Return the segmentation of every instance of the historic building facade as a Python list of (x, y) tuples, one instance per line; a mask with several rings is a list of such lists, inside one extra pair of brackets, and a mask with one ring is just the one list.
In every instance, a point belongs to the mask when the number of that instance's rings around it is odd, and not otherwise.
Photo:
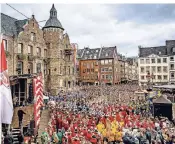
[(117, 48), (115, 47), (103, 47), (101, 48), (97, 48), (91, 49), (89, 48), (79, 49), (77, 53), (79, 62), (79, 81), (83, 83), (84, 84), (117, 84), (120, 82), (120, 78), (119, 76), (120, 70), (118, 67), (120, 66), (118, 62), (117, 52)]
[(165, 84), (169, 83), (169, 57), (167, 54), (167, 46), (160, 46), (158, 47), (150, 47), (142, 48), (144, 47), (139, 47), (139, 57), (138, 61), (139, 71), (139, 82), (142, 84), (146, 83), (159, 84)]
[(64, 34), (64, 29), (61, 24), (59, 20), (57, 18), (57, 11), (53, 5), (50, 11), (50, 17), (43, 28), (44, 39), (47, 47), (48, 49), (48, 58), (47, 56), (48, 64), (48, 71), (49, 73), (47, 77), (47, 89), (52, 92), (50, 93), (57, 94), (59, 89), (68, 89), (73, 87), (76, 83), (75, 76), (74, 57), (74, 51), (70, 43), (69, 37), (67, 33)]
[[(8, 70), (10, 76), (14, 75), (19, 76), (19, 75), (23, 76), (29, 74), (35, 74), (42, 72), (44, 78), (45, 88), (44, 86), (45, 91), (49, 91), (51, 94), (56, 95), (60, 89), (67, 89), (72, 88), (75, 84), (75, 79), (74, 60), (73, 62), (74, 56), (73, 57), (74, 51), (71, 46), (68, 34), (64, 33), (64, 29), (61, 24), (57, 18), (57, 12), (53, 4), (50, 13), (50, 17), (43, 28), (44, 29), (40, 29), (38, 23), (33, 14), (30, 19), (18, 20), (7, 15), (1, 13), (1, 32), (3, 35), (3, 41), (5, 48), (7, 58)], [(30, 81), (26, 83), (26, 86), (22, 88), (26, 91), (25, 93), (25, 98), (28, 94), (27, 85), (31, 83), (31, 81), (31, 80), (26, 79), (26, 81)]]

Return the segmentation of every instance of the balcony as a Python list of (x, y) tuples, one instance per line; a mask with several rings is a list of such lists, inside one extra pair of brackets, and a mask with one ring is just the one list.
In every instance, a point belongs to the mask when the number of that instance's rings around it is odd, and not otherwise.
[(22, 54), (17, 54), (17, 56), (18, 60), (22, 60), (26, 59), (26, 55)]

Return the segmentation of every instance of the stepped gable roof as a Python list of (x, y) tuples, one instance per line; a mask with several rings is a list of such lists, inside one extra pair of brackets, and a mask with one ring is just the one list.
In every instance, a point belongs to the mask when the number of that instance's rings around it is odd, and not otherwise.
[(139, 50), (139, 57), (146, 57), (152, 54), (159, 55), (157, 56), (162, 56), (167, 55), (167, 51), (166, 46), (159, 46), (155, 47), (142, 47), (144, 48), (140, 47)]
[(65, 29), (63, 28), (60, 21), (58, 20), (57, 15), (57, 9), (56, 11), (55, 7), (53, 3), (51, 10), (50, 11), (50, 16), (45, 25), (43, 28), (47, 28), (51, 27), (55, 28), (59, 28), (63, 30)]

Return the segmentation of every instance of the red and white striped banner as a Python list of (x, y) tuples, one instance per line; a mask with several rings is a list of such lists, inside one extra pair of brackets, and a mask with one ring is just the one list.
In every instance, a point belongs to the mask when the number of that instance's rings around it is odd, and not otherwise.
[(40, 120), (40, 110), (43, 105), (43, 81), (42, 74), (40, 74), (40, 75), (34, 78), (33, 81), (34, 98), (34, 111), (35, 127), (36, 132), (35, 130), (36, 133), (37, 131), (39, 126)]

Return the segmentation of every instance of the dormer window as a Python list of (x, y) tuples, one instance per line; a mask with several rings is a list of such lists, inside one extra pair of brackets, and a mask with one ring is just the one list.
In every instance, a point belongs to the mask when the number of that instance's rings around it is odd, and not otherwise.
[(173, 55), (175, 52), (175, 47), (173, 47), (171, 51), (172, 51)]
[(106, 58), (108, 55), (108, 53), (106, 53)]

